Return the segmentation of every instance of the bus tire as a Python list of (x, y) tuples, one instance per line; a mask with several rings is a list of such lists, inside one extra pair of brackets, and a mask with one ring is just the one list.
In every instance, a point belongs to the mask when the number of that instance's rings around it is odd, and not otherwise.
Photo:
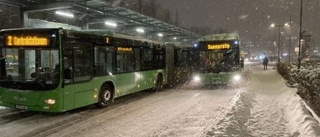
[(107, 85), (105, 85), (101, 88), (98, 101), (99, 102), (95, 105), (99, 108), (104, 108), (108, 106), (108, 105), (112, 100), (112, 94), (113, 96), (112, 89)]
[(163, 77), (160, 73), (159, 75), (158, 73), (155, 85), (155, 91), (161, 91), (163, 88)]

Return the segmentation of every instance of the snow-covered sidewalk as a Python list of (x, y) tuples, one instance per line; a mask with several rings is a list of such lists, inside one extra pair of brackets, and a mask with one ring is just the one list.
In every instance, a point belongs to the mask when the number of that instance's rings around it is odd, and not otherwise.
[(253, 65), (246, 69), (252, 72), (251, 78), (246, 86), (242, 87), (243, 88), (233, 99), (232, 105), (225, 111), (225, 115), (220, 117), (219, 121), (214, 121), (208, 128), (206, 131), (205, 136), (225, 136), (254, 137), (320, 137), (320, 126), (318, 121), (310, 114), (303, 101), (297, 94), (296, 96), (297, 89), (287, 87), (284, 81), (279, 74), (278, 75), (275, 69), (263, 70), (262, 65), (255, 66)]

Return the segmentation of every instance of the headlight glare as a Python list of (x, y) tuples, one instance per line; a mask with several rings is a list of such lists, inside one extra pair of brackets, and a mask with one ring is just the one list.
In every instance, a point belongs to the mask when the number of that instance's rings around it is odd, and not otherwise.
[(45, 104), (52, 105), (56, 103), (56, 100), (52, 99), (48, 99), (44, 101), (47, 103)]
[(234, 75), (233, 78), (234, 81), (238, 81), (241, 80), (241, 76), (239, 75)]
[(198, 82), (200, 82), (200, 76), (194, 76), (193, 79), (193, 81)]

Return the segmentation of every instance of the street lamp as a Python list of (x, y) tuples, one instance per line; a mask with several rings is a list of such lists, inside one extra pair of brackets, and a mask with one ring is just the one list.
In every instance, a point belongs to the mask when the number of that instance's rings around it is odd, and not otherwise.
[(279, 32), (278, 37), (278, 62), (280, 62), (280, 58), (281, 54), (280, 50), (281, 44), (281, 28), (285, 26), (285, 27), (289, 27), (290, 25), (288, 23), (282, 24), (275, 24), (273, 23), (269, 26), (273, 28), (278, 27)]
[(300, 27), (299, 34), (299, 50), (298, 53), (299, 51), (298, 56), (298, 69), (300, 69), (301, 63), (301, 45), (302, 31), (302, 22), (303, 8), (303, 0), (299, 1), (301, 2), (300, 5), (300, 25), (299, 29)]

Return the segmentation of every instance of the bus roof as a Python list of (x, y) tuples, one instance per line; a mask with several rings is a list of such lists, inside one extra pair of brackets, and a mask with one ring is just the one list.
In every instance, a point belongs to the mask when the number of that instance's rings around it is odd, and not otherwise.
[(155, 41), (144, 38), (140, 36), (129, 35), (127, 34), (116, 33), (111, 31), (101, 30), (85, 30), (87, 31), (83, 31), (81, 32), (85, 32), (87, 33), (99, 35), (109, 37), (121, 38), (125, 39), (136, 40), (145, 42), (149, 42), (156, 43), (160, 44), (160, 42)]
[(235, 33), (225, 33), (223, 34), (216, 34), (206, 35), (199, 38), (198, 41), (216, 41), (231, 40), (237, 40), (239, 39), (239, 35)]
[(72, 32), (76, 32), (90, 34), (103, 36), (108, 37), (120, 38), (134, 40), (145, 42), (153, 43), (157, 44), (161, 44), (161, 42), (151, 40), (138, 36), (124, 34), (112, 32), (113, 31), (101, 30), (74, 30), (59, 28), (12, 28), (8, 29), (1, 29), (0, 31), (12, 31), (35, 30), (57, 30), (55, 31), (62, 30)]
[(173, 47), (182, 48), (190, 48), (191, 47), (192, 49), (193, 45), (191, 43), (179, 42), (165, 42), (166, 45), (170, 45), (170, 44), (175, 46)]

